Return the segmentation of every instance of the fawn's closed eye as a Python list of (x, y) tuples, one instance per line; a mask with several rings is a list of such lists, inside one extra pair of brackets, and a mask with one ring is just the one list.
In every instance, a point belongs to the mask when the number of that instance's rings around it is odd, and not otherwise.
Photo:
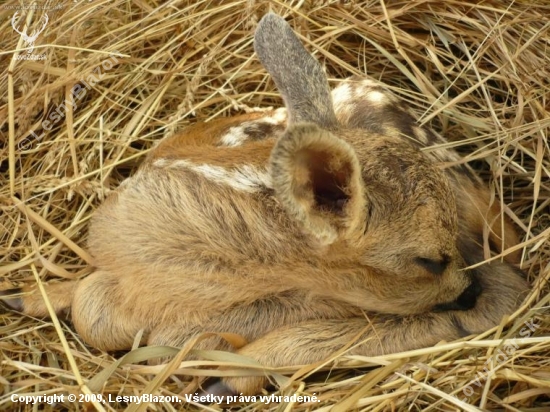
[(435, 275), (440, 275), (444, 272), (448, 265), (450, 261), (449, 257), (446, 256), (439, 260), (434, 260), (429, 258), (421, 257), (415, 257), (415, 263), (420, 266), (424, 268), (430, 272)]

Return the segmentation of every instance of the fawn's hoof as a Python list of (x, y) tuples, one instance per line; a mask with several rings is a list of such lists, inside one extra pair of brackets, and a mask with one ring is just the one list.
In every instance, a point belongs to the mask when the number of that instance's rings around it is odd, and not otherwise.
[(19, 311), (23, 311), (23, 300), (19, 297), (14, 295), (20, 294), (22, 292), (22, 288), (11, 288), (13, 289), (0, 290), (0, 301), (11, 310)]

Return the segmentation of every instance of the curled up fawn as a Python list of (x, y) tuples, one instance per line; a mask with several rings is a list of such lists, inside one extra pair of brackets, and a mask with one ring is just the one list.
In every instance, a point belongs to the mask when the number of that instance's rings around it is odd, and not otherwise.
[[(286, 108), (196, 124), (179, 134), (164, 139), (153, 149), (134, 176), (126, 180), (97, 210), (90, 225), (89, 247), (94, 259), (95, 272), (80, 281), (51, 283), (46, 290), (56, 311), (69, 314), (75, 329), (89, 345), (108, 351), (129, 349), (141, 329), (148, 345), (180, 346), (202, 332), (228, 332), (241, 335), (249, 342), (237, 350), (217, 336), (200, 342), (199, 348), (232, 350), (268, 366), (303, 365), (323, 360), (364, 333), (348, 353), (373, 356), (424, 347), (487, 330), (518, 307), (528, 286), (521, 272), (514, 266), (515, 256), (465, 269), (484, 260), (484, 241), (497, 253), (518, 243), (516, 233), (497, 204), (491, 205), (489, 190), (452, 149), (419, 150), (446, 142), (436, 133), (418, 126), (406, 106), (381, 84), (359, 77), (343, 81), (331, 91), (321, 65), (309, 54), (283, 18), (268, 13), (259, 23), (255, 36), (255, 51), (282, 95)], [(11, 307), (33, 316), (48, 315), (40, 293), (24, 289), (3, 291), (3, 300)], [(227, 377), (210, 390), (255, 393), (268, 383), (266, 377)], [(442, 168), (447, 162), (456, 166)]]

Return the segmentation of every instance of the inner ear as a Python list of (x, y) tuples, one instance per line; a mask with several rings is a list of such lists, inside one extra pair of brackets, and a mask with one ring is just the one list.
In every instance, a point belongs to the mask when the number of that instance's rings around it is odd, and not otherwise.
[(302, 185), (309, 186), (310, 193), (312, 193), (314, 200), (314, 207), (320, 210), (342, 215), (345, 206), (350, 197), (349, 182), (352, 172), (352, 165), (348, 162), (339, 159), (327, 152), (313, 149), (308, 149), (304, 148), (297, 153), (297, 166), (299, 170), (297, 174), (298, 186)]
[(360, 229), (364, 224), (365, 206), (364, 186), (361, 175), (361, 168), (353, 147), (330, 132), (310, 123), (291, 124), (273, 147), (270, 159), (270, 171), (276, 197), (290, 216), (323, 245), (333, 244), (338, 237), (348, 237), (355, 233), (362, 233)]

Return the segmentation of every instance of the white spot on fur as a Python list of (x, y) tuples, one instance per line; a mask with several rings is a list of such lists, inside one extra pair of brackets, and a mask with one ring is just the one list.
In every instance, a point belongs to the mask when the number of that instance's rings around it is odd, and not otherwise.
[(332, 91), (333, 106), (338, 119), (342, 124), (346, 124), (350, 119), (354, 112), (354, 101), (352, 98), (352, 89), (349, 83), (342, 83)]
[(378, 91), (369, 91), (366, 95), (367, 100), (378, 105), (385, 103), (387, 100), (385, 94)]
[(418, 127), (413, 127), (413, 131), (415, 140), (420, 143), (424, 145), (428, 145), (428, 139), (427, 134), (422, 128)]
[(219, 166), (204, 164), (197, 165), (187, 160), (180, 159), (171, 161), (167, 159), (158, 159), (152, 164), (157, 167), (174, 169), (175, 168), (184, 168), (196, 173), (215, 183), (229, 186), (237, 190), (248, 192), (250, 193), (255, 192), (263, 188), (272, 188), (272, 180), (266, 168), (259, 168), (249, 165), (243, 165), (231, 168), (227, 168)]
[(239, 146), (243, 144), (247, 140), (248, 136), (244, 131), (244, 126), (239, 126), (237, 127), (231, 127), (226, 134), (223, 135), (220, 139), (220, 143), (225, 146), (231, 146), (229, 147)]
[(247, 122), (246, 125), (251, 125), (259, 123), (265, 123), (277, 126), (282, 125), (286, 122), (287, 116), (287, 112), (286, 108), (277, 108), (271, 116), (264, 117), (251, 122)]
[(343, 83), (332, 90), (332, 97), (334, 105), (341, 105), (345, 103), (349, 103), (352, 97), (351, 90), (352, 90), (349, 83)]
[(398, 128), (390, 126), (385, 126), (387, 127), (383, 127), (383, 134), (394, 137), (401, 137), (408, 138), (408, 136), (404, 135)]
[(168, 164), (172, 162), (167, 159), (163, 158), (159, 158), (154, 161), (153, 164), (154, 167), (162, 168), (167, 166)]
[(231, 169), (227, 169), (222, 167), (203, 164), (204, 165), (194, 165), (189, 168), (210, 180), (219, 184), (227, 185), (235, 189), (247, 192), (253, 192), (257, 191), (263, 187), (272, 188), (271, 178), (266, 169), (261, 170), (249, 165), (244, 165)]
[[(266, 125), (279, 126), (283, 127), (287, 117), (287, 112), (286, 108), (279, 108), (273, 112), (271, 116), (263, 117), (253, 121), (242, 122), (240, 126), (231, 127), (225, 134), (220, 137), (220, 144), (224, 146), (233, 147), (239, 146), (245, 143), (250, 138), (250, 134), (255, 131), (257, 132), (261, 131), (261, 127)], [(262, 138), (278, 137), (281, 131), (273, 130), (273, 135), (266, 135)]]
[(187, 160), (181, 159), (177, 160), (173, 160), (162, 158), (156, 160), (153, 164), (154, 166), (162, 168), (185, 168), (193, 166), (193, 165), (194, 164)]
[(369, 79), (365, 78), (358, 81), (353, 82), (352, 84), (360, 86), (364, 88), (380, 87), (381, 84), (379, 82)]
[(272, 117), (277, 123), (278, 124), (283, 124), (287, 119), (287, 109), (283, 107), (284, 108), (279, 108), (275, 110), (272, 116)]

